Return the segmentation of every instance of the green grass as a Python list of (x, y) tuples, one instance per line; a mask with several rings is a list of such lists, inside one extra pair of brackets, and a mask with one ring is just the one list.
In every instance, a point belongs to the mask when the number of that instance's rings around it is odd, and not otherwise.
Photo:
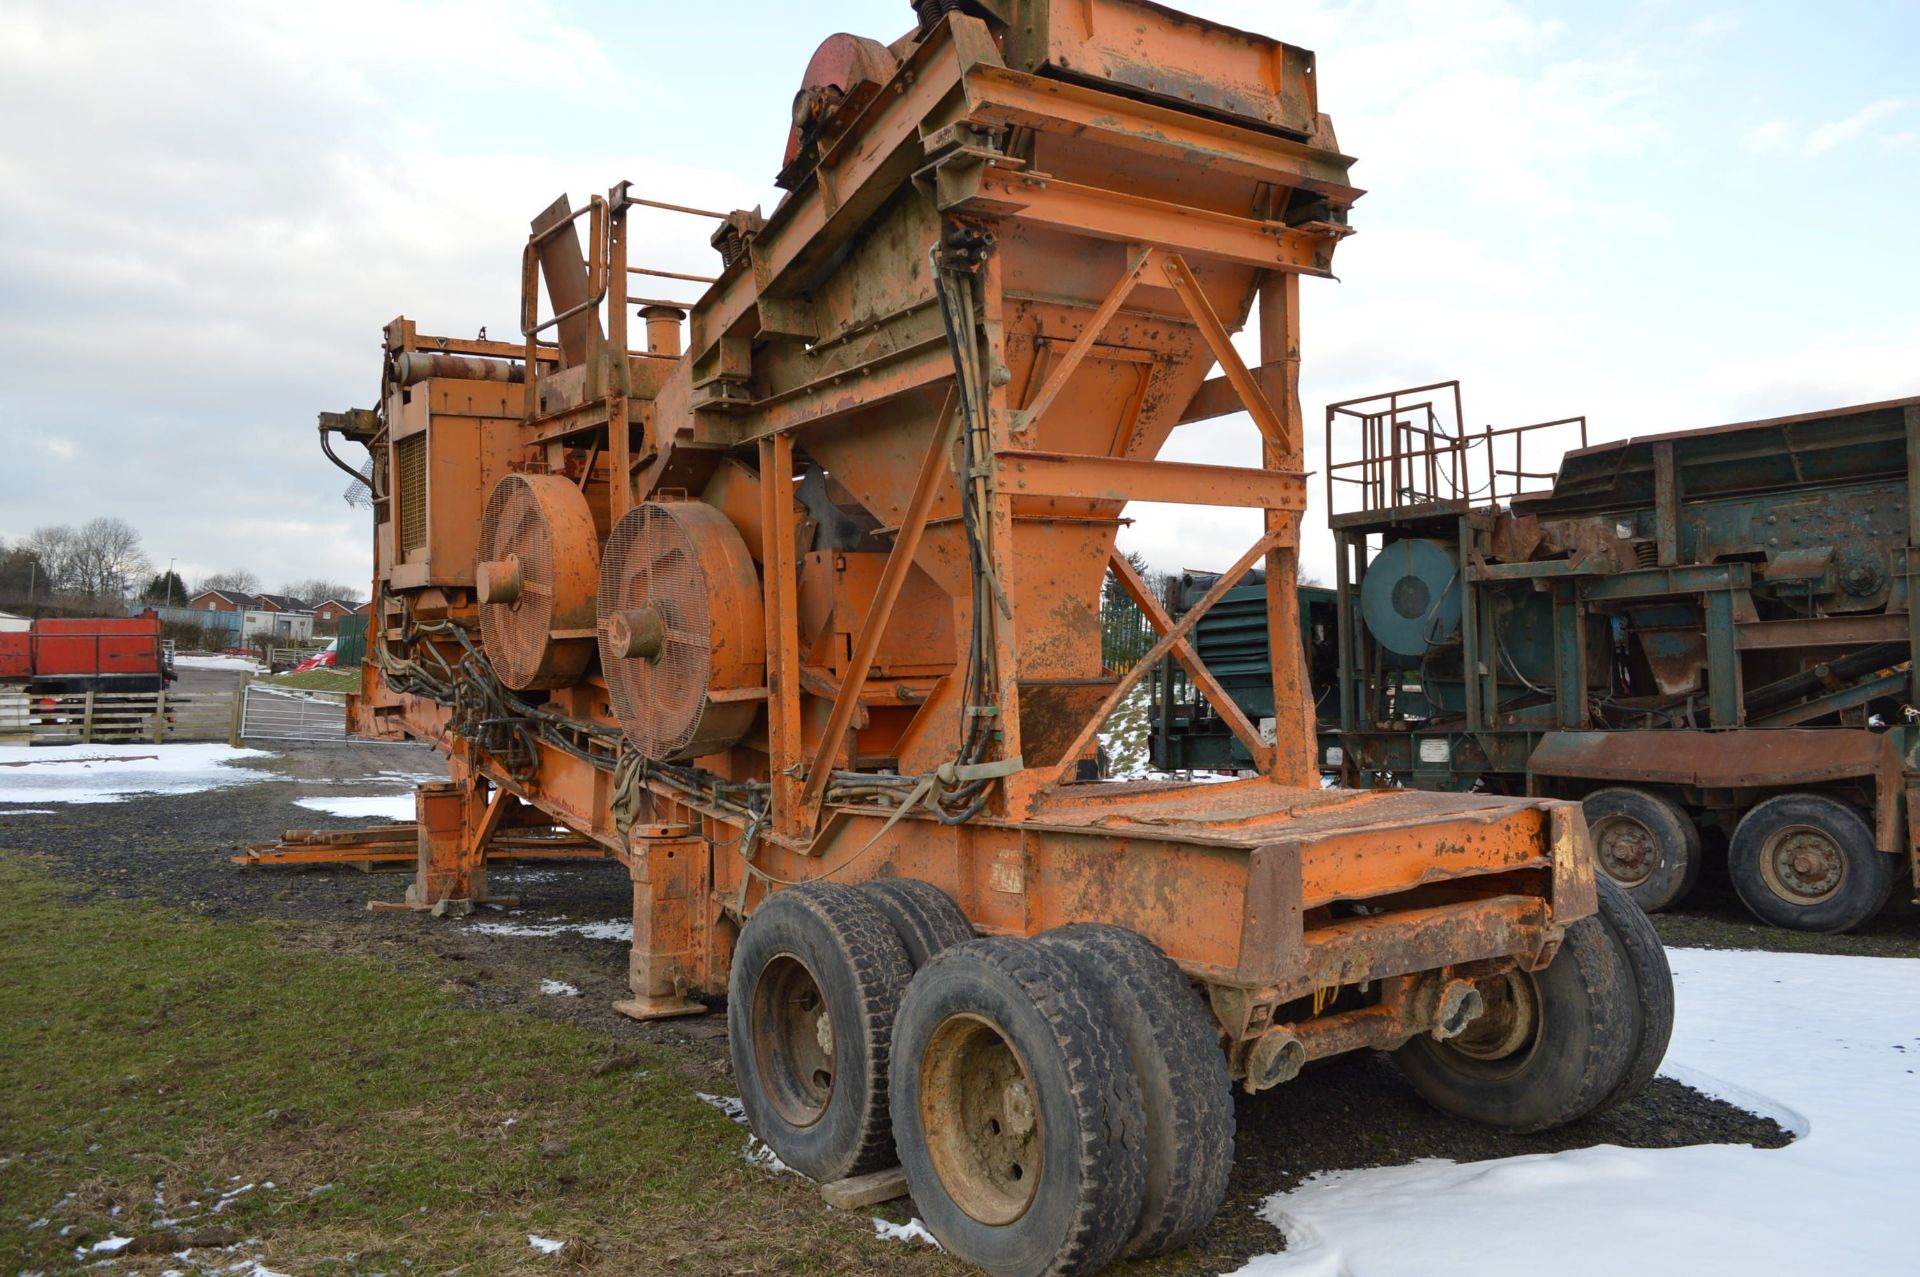
[(361, 676), (358, 668), (338, 669), (323, 668), (297, 673), (290, 673), (262, 678), (257, 681), (270, 683), (293, 688), (334, 692), (357, 692), (360, 686)]
[[(527, 1233), (585, 1243), (585, 1261), (608, 1271), (714, 1273), (955, 1272), (930, 1250), (875, 1241), (866, 1219), (828, 1211), (804, 1181), (747, 1165), (744, 1131), (693, 1095), (668, 1050), (619, 1044), (594, 1031), (513, 1012), (462, 1008), (453, 986), (365, 959), (300, 950), (275, 925), (195, 921), (149, 905), (70, 902), (64, 886), (29, 858), (0, 851), (0, 887), (8, 917), (0, 933), (0, 1231), (0, 1271), (73, 1267), (75, 1243), (120, 1234), (154, 1250), (144, 1258), (123, 1251), (122, 1268), (179, 1267), (164, 1252), (219, 1227), (271, 1268), (305, 1274), (367, 1270), (552, 1271), (561, 1261), (530, 1250)], [(261, 1185), (214, 1214), (217, 1195), (245, 1183)], [(595, 1067), (621, 1053), (636, 1057), (613, 1072)]]

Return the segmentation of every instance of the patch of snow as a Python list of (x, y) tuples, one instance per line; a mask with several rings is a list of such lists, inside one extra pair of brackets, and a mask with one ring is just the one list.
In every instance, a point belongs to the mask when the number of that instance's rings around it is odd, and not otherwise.
[[(786, 1172), (792, 1170), (772, 1150), (749, 1131), (749, 1135), (741, 1155), (748, 1164), (773, 1172)], [(696, 1097), (725, 1114), (729, 1119), (744, 1127), (749, 1125), (742, 1100), (735, 1097), (696, 1092)]]
[(522, 937), (550, 936), (568, 932), (576, 933), (590, 939), (630, 942), (632, 938), (632, 920), (621, 921), (571, 922), (563, 918), (552, 918), (529, 922), (479, 922), (469, 924), (470, 929), (483, 934)]
[(416, 815), (415, 797), (411, 791), (400, 795), (303, 798), (294, 801), (297, 806), (344, 818), (378, 818), (396, 822), (413, 821)]
[(175, 654), (174, 667), (184, 669), (241, 671), (255, 673), (266, 673), (265, 666), (251, 658), (221, 654), (186, 654)]
[(575, 986), (566, 982), (543, 978), (540, 983), (539, 992), (544, 995), (575, 997), (580, 996), (580, 990)]
[(910, 1242), (922, 1242), (939, 1250), (943, 1249), (921, 1220), (915, 1218), (904, 1224), (898, 1224), (876, 1217), (872, 1217), (877, 1236), (882, 1239)]
[(13, 808), (11, 809), (0, 810), (0, 817), (46, 815), (55, 814), (52, 809), (34, 808)]
[(770, 1147), (759, 1140), (757, 1136), (749, 1135), (741, 1156), (749, 1165), (772, 1172), (787, 1172), (791, 1170)]
[(112, 1254), (120, 1251), (132, 1243), (133, 1238), (115, 1235), (111, 1235), (107, 1238), (94, 1243), (90, 1246), (81, 1248), (76, 1251), (76, 1256), (91, 1254)]
[(136, 794), (185, 794), (272, 779), (272, 774), (226, 764), (241, 760), (270, 757), (269, 752), (209, 743), (180, 744), (101, 744), (46, 747), (0, 745), (0, 802), (91, 804), (117, 802)]
[[(1770, 1277), (1817, 1272), (1887, 1273), (1912, 1270), (1909, 1205), (1920, 1180), (1911, 1152), (1911, 1135), (1920, 1125), (1920, 1033), (1912, 1008), (1920, 999), (1920, 960), (1736, 951), (1672, 950), (1677, 1000), (1675, 1033), (1663, 1073), (1738, 1105), (1773, 1117), (1800, 1137), (1783, 1150), (1711, 1144), (1673, 1149), (1598, 1147), (1464, 1164), (1432, 1160), (1399, 1167), (1326, 1173), (1267, 1201), (1261, 1213), (1286, 1234), (1287, 1252), (1253, 1259), (1237, 1277), (1495, 1277), (1538, 1273), (1540, 1255), (1551, 1255), (1558, 1277), (1717, 1273)], [(1470, 1244), (1458, 1228), (1463, 1219), (1498, 1246)]]
[(561, 1250), (565, 1245), (563, 1241), (547, 1238), (534, 1234), (528, 1234), (529, 1246), (543, 1254), (554, 1254)]
[(743, 1102), (738, 1097), (724, 1096), (695, 1091), (696, 1097), (708, 1105), (717, 1109), (735, 1122), (744, 1126), (747, 1122)]
[(255, 1189), (255, 1184), (249, 1182), (220, 1196), (211, 1209), (213, 1213), (220, 1213), (237, 1198)]

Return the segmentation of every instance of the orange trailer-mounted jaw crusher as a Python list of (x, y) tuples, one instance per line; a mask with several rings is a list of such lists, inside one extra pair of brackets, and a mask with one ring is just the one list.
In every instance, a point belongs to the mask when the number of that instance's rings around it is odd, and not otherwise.
[[(804, 69), (774, 212), (704, 213), (618, 185), (575, 210), (564, 197), (534, 219), (522, 262), (522, 343), (424, 337), (404, 318), (388, 326), (380, 406), (321, 419), (374, 454), (377, 606), (354, 730), (433, 742), (451, 756), (454, 784), (422, 790), (416, 908), (484, 903), (487, 845), (507, 827), (560, 823), (624, 860), (635, 886), (630, 1016), (688, 1015), (725, 994), (736, 1074), (753, 1128), (791, 1166), (826, 1181), (902, 1166), (919, 1211), (946, 1246), (994, 1273), (1074, 1272), (1187, 1244), (1217, 1208), (1231, 1152), (1233, 1079), (1258, 1092), (1339, 1051), (1387, 1048), (1438, 1105), (1516, 1130), (1580, 1117), (1644, 1084), (1665, 1047), (1671, 992), (1644, 920), (1595, 883), (1578, 806), (1570, 803), (1321, 788), (1292, 609), (1303, 484), (1298, 376), (1300, 279), (1328, 275), (1357, 192), (1318, 101), (1312, 53), (1135, 0), (922, 0), (915, 29), (890, 44), (835, 34)], [(1168, 656), (1179, 661), (1259, 762), (1259, 776), (1223, 784), (1082, 782), (1075, 771), (1107, 716)], [(1113, 545), (1130, 500), (1260, 509), (1265, 529), (1201, 603), (1173, 622)], [(1278, 716), (1265, 734), (1222, 695), (1185, 638), (1213, 601), (1264, 559)], [(1246, 410), (1264, 441), (1259, 468), (1157, 460), (1173, 427)], [(713, 279), (645, 266), (644, 219), (710, 217), (721, 266)], [(1102, 672), (1098, 604), (1111, 572), (1161, 632), (1129, 675)], [(1248, 368), (1229, 341), (1258, 308), (1260, 366)], [(705, 286), (693, 301), (642, 295)]]

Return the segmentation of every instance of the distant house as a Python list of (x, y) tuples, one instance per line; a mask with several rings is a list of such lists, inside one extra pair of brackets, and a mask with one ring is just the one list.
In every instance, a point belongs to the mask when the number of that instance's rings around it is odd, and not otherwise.
[(371, 616), (373, 608), (373, 601), (370, 599), (358, 606), (355, 611), (362, 615)]
[(317, 623), (324, 625), (335, 625), (344, 617), (354, 614), (360, 609), (353, 603), (336, 599), (327, 599), (316, 603), (309, 609), (314, 615)]
[(302, 601), (292, 596), (281, 594), (271, 594), (262, 593), (253, 596), (256, 601), (255, 606), (257, 610), (286, 613), (291, 612), (303, 612), (309, 610)]
[(258, 609), (258, 605), (253, 595), (244, 592), (219, 589), (210, 589), (201, 591), (188, 600), (186, 607), (200, 611), (239, 612)]

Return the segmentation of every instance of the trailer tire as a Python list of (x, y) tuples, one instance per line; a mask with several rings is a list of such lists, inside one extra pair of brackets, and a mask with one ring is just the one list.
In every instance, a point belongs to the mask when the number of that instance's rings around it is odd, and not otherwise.
[(785, 1164), (817, 1180), (830, 1181), (886, 1168), (893, 1160), (887, 1085), (895, 1016), (911, 973), (906, 951), (884, 914), (867, 896), (843, 884), (814, 883), (779, 891), (750, 915), (736, 946), (729, 983), (728, 1028), (735, 1079), (751, 1129)]
[(1126, 928), (1102, 924), (1074, 924), (1042, 934), (1037, 942), (1067, 958), (1081, 978), (1101, 992), (1104, 1008), (1121, 1033), (1141, 1092), (1146, 1127), (1147, 1167), (1143, 1210), (1121, 1255), (1134, 1259), (1166, 1254), (1191, 1244), (1214, 1217), (1225, 1195), (1233, 1159), (1235, 1123), (1231, 1083), (1217, 1028), (1197, 991), (1182, 972), (1153, 942)]
[(934, 954), (948, 947), (975, 938), (972, 926), (955, 902), (941, 889), (926, 881), (908, 878), (869, 880), (858, 887), (886, 916), (905, 948), (911, 968), (916, 971)]
[(1649, 918), (1624, 890), (1603, 877), (1597, 877), (1598, 916), (1624, 956), (1630, 970), (1639, 1007), (1639, 1024), (1626, 1075), (1605, 1102), (1606, 1106), (1628, 1099), (1641, 1091), (1655, 1076), (1669, 1046), (1674, 1019), (1675, 1003), (1671, 971), (1662, 943)]
[(896, 1146), (918, 1212), (943, 1248), (999, 1277), (1064, 1277), (1095, 1272), (1119, 1254), (1140, 1215), (1147, 1165), (1143, 1107), (1123, 1040), (1111, 1017), (1064, 956), (1029, 940), (995, 936), (944, 949), (914, 976), (897, 1018), (890, 1088)]
[(1516, 971), (1477, 982), (1487, 1009), (1456, 1038), (1440, 1042), (1422, 1033), (1392, 1053), (1396, 1064), (1421, 1096), (1440, 1110), (1516, 1133), (1537, 1132), (1571, 1123), (1596, 1111), (1618, 1092), (1634, 1061), (1641, 1012), (1630, 984), (1635, 976), (1623, 949), (1598, 916), (1571, 923), (1550, 966), (1539, 972)]
[(1593, 843), (1596, 866), (1647, 913), (1658, 912), (1682, 900), (1696, 885), (1702, 861), (1701, 840), (1697, 827), (1680, 805), (1661, 793), (1629, 787), (1610, 787), (1591, 792), (1581, 803)]
[(1873, 917), (1884, 906), (1892, 890), (1896, 857), (1878, 850), (1869, 824), (1853, 807), (1825, 795), (1798, 793), (1774, 796), (1756, 805), (1740, 820), (1729, 843), (1728, 866), (1735, 891), (1752, 914), (1771, 925), (1808, 932), (1831, 933), (1847, 931)]

